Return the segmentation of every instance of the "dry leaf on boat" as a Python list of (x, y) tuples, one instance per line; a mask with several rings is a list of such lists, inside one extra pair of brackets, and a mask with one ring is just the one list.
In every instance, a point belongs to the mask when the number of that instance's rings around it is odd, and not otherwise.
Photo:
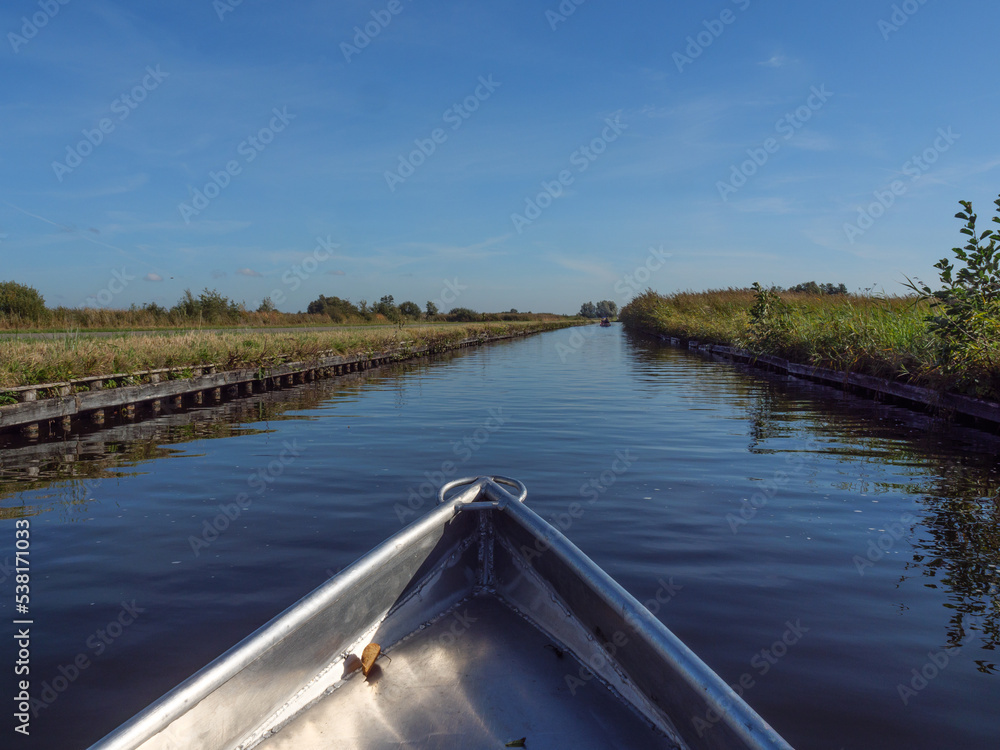
[(380, 645), (376, 643), (370, 643), (363, 650), (361, 659), (363, 676), (367, 677), (370, 671), (381, 651)]

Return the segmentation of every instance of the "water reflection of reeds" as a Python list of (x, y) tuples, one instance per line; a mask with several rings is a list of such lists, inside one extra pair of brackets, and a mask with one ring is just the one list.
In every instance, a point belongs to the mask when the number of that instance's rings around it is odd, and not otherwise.
[[(888, 483), (878, 473), (860, 470), (836, 489), (861, 494), (899, 493), (916, 496), (923, 510), (906, 535), (913, 552), (900, 586), (908, 581), (946, 592), (949, 623), (943, 647), (968, 643), (971, 634), (977, 634), (983, 648), (993, 651), (1000, 643), (1000, 440), (994, 435), (821, 386), (724, 363), (714, 364), (695, 354), (653, 343), (646, 337), (629, 337), (634, 358), (652, 363), (680, 357), (704, 367), (721, 367), (746, 373), (745, 379), (690, 378), (687, 398), (708, 400), (725, 398), (742, 404), (748, 426), (748, 452), (771, 453), (774, 439), (804, 432), (821, 440), (825, 454), (839, 456), (853, 464), (892, 465), (896, 480)], [(980, 671), (995, 672), (998, 667), (990, 661), (976, 660)], [(899, 475), (914, 477), (900, 482)]]

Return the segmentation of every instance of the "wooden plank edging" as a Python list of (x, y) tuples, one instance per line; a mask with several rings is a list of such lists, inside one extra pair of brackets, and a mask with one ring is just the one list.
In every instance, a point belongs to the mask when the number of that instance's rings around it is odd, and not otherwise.
[(949, 411), (995, 424), (1000, 424), (1000, 403), (993, 402), (962, 395), (945, 392), (862, 374), (804, 365), (768, 355), (758, 355), (729, 346), (694, 343), (652, 332), (645, 331), (664, 342), (745, 363), (753, 366), (780, 371), (796, 377), (811, 380), (843, 389), (851, 386), (876, 393), (888, 395), (901, 400), (940, 411)]
[[(312, 379), (360, 372), (379, 365), (462, 348), (544, 332), (540, 331), (520, 331), (494, 336), (472, 336), (441, 346), (426, 345), (415, 347), (404, 345), (391, 350), (346, 356), (329, 353), (314, 360), (286, 363), (265, 368), (245, 368), (219, 371), (219, 365), (197, 365), (81, 378), (63, 382), (4, 388), (0, 392), (17, 394), (19, 403), (0, 406), (0, 433), (17, 428), (37, 430), (37, 424), (59, 419), (67, 419), (88, 413), (101, 414), (103, 409), (113, 409), (245, 384), (278, 380), (289, 385)], [(105, 388), (106, 382), (147, 376), (151, 382)], [(163, 381), (162, 376), (191, 371), (193, 376)], [(55, 392), (59, 395), (39, 399), (39, 391)], [(74, 388), (88, 388), (74, 393)]]

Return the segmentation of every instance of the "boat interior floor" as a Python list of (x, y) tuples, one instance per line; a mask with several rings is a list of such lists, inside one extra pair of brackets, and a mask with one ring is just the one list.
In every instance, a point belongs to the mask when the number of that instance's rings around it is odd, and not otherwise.
[(255, 747), (260, 750), (309, 750), (313, 748), (484, 748), (496, 750), (525, 737), (525, 748), (674, 748), (674, 744), (625, 704), (610, 688), (595, 678), (585, 679), (590, 673), (571, 654), (560, 651), (548, 637), (490, 593), (470, 598), (387, 649), (366, 677), (358, 670)]

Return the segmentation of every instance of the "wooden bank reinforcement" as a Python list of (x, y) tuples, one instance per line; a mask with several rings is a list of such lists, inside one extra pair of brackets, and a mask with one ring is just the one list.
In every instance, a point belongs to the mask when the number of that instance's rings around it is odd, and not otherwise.
[(862, 374), (804, 365), (768, 355), (760, 355), (727, 346), (701, 343), (695, 339), (688, 340), (645, 331), (666, 343), (708, 355), (795, 377), (878, 398), (887, 398), (943, 416), (959, 415), (995, 430), (1000, 423), (1000, 404), (971, 397), (939, 391)]
[(0, 433), (19, 431), (28, 439), (58, 437), (73, 431), (73, 420), (85, 419), (90, 425), (103, 426), (108, 419), (119, 418), (129, 421), (152, 417), (189, 406), (199, 406), (327, 378), (362, 372), (386, 364), (507, 339), (518, 338), (543, 331), (526, 331), (495, 336), (471, 337), (442, 346), (403, 347), (388, 351), (345, 356), (328, 353), (310, 361), (294, 362), (264, 367), (222, 370), (216, 365), (189, 366), (87, 377), (59, 383), (50, 383), (2, 389), (2, 393), (14, 395), (19, 403), (0, 406)]

